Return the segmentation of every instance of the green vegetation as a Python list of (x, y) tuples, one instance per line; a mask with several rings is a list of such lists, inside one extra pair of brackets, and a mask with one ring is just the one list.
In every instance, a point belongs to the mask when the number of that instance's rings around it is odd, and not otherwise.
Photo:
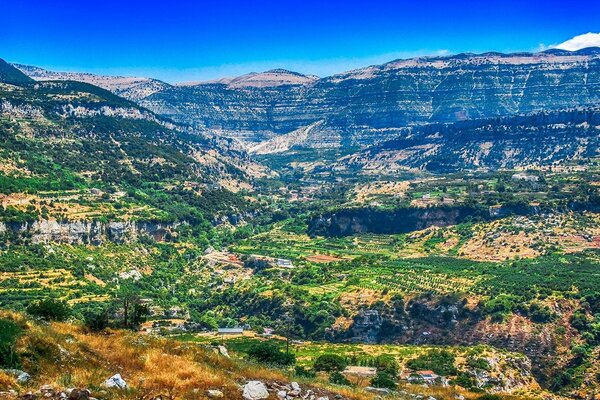
[(31, 304), (27, 307), (27, 311), (30, 315), (49, 321), (65, 321), (71, 314), (71, 310), (66, 302), (48, 298), (36, 301)]
[(323, 354), (318, 357), (315, 361), (313, 367), (314, 371), (337, 372), (343, 371), (347, 365), (347, 361), (342, 357), (338, 355), (334, 354)]
[(17, 340), (22, 332), (22, 328), (10, 319), (0, 318), (0, 367), (5, 368), (18, 368), (20, 365), (19, 358), (15, 350)]
[(450, 352), (443, 350), (433, 350), (428, 353), (421, 355), (414, 359), (410, 360), (407, 364), (408, 367), (414, 370), (430, 370), (440, 375), (447, 376), (454, 375), (458, 372), (455, 367), (455, 356)]
[(270, 365), (281, 366), (287, 366), (295, 363), (295, 355), (281, 351), (280, 348), (269, 342), (261, 342), (252, 344), (248, 351), (249, 358), (257, 362), (258, 362)]

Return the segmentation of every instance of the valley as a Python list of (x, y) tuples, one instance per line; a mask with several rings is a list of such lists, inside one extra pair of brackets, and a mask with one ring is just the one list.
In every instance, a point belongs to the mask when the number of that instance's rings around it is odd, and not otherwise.
[[(598, 94), (599, 52), (592, 48), (578, 51), (549, 50), (541, 53), (485, 53), (401, 60), (323, 78), (278, 69), (210, 82), (171, 85), (154, 79), (57, 72), (0, 61), (0, 322), (8, 327), (0, 333), (0, 389), (20, 394), (49, 383), (57, 388), (88, 387), (97, 398), (165, 399), (240, 398), (250, 381), (261, 381), (271, 398), (300, 384), (307, 398), (494, 399), (595, 399), (599, 395), (600, 291), (600, 187)], [(130, 383), (129, 391), (108, 390), (101, 383), (117, 371)], [(21, 382), (11, 370), (26, 371), (33, 379)], [(240, 335), (218, 334), (231, 328)]]

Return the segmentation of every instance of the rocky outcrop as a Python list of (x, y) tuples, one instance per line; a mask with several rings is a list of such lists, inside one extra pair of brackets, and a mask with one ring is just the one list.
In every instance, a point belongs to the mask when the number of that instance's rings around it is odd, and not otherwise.
[(388, 172), (395, 170), (427, 170), (438, 173), (443, 173), (474, 169), (484, 169), (513, 168), (521, 166), (546, 165), (590, 159), (597, 156), (597, 150), (600, 145), (600, 109), (596, 107), (536, 113), (527, 115), (457, 122), (449, 124), (434, 124), (408, 129), (395, 138), (342, 158), (335, 167), (336, 169), (365, 170)]
[(71, 221), (41, 220), (22, 223), (0, 222), (0, 234), (15, 235), (24, 238), (29, 238), (32, 243), (49, 243), (53, 242), (75, 244), (87, 244), (98, 245), (108, 241), (118, 243), (134, 241), (144, 237), (149, 237), (157, 241), (167, 241), (176, 234), (175, 230), (180, 223), (166, 223), (135, 221), (110, 222), (88, 221)]
[(438, 226), (443, 227), (457, 224), (468, 220), (485, 219), (489, 218), (489, 211), (482, 207), (475, 207), (460, 206), (456, 207), (439, 207), (423, 208), (409, 207), (392, 210), (369, 208), (351, 208), (320, 215), (310, 220), (308, 230), (311, 235), (334, 236), (344, 236), (366, 232), (386, 234), (397, 233), (404, 233), (424, 229), (431, 226)]

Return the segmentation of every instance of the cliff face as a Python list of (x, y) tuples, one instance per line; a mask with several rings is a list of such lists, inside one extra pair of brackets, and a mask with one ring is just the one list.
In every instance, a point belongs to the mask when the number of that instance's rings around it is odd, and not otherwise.
[(0, 235), (4, 234), (30, 238), (32, 243), (48, 243), (52, 242), (74, 244), (85, 244), (98, 245), (108, 241), (122, 243), (136, 240), (145, 237), (150, 237), (157, 241), (166, 241), (175, 234), (175, 228), (180, 224), (164, 224), (152, 222), (135, 222), (131, 221), (121, 222), (77, 221), (64, 222), (45, 220), (31, 222), (21, 223), (0, 222)]
[(465, 54), (448, 57), (421, 58), (396, 61), (378, 66), (374, 66), (320, 79), (292, 78), (286, 75), (277, 79), (270, 74), (262, 80), (255, 73), (250, 84), (233, 84), (231, 80), (183, 86), (171, 86), (141, 99), (140, 103), (156, 112), (210, 131), (252, 143), (261, 142), (321, 122), (296, 144), (312, 147), (354, 145), (367, 145), (399, 133), (398, 129), (410, 125), (437, 122), (449, 122), (597, 104), (600, 99), (600, 49), (585, 49), (575, 52), (553, 50), (536, 54), (524, 53), (508, 54), (490, 53), (478, 55)]
[(361, 208), (347, 209), (321, 215), (310, 220), (308, 230), (311, 235), (334, 236), (344, 236), (368, 232), (382, 234), (405, 233), (426, 228), (432, 226), (442, 227), (457, 224), (463, 222), (467, 219), (490, 219), (489, 211), (483, 207), (475, 207), (459, 206), (457, 207), (405, 208), (400, 208), (393, 210)]
[(534, 113), (523, 116), (514, 116), (477, 120), (463, 121), (447, 124), (435, 124), (409, 129), (403, 134), (392, 140), (382, 142), (363, 150), (340, 159), (338, 164), (340, 168), (365, 169), (387, 171), (397, 169), (426, 169), (433, 172), (451, 172), (475, 168), (485, 169), (514, 168), (519, 166), (546, 165), (558, 162), (589, 159), (597, 156), (600, 137), (600, 110), (596, 107)]

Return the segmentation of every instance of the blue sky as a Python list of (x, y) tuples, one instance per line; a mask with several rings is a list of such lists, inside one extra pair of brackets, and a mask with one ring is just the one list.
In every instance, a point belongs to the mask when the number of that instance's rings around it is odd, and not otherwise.
[(586, 32), (600, 32), (600, 1), (539, 1), (535, 0), (475, 1), (376, 1), (312, 1), (149, 1), (120, 1), (0, 0), (0, 57), (9, 61), (35, 65), (58, 70), (149, 76), (172, 82), (210, 79), (279, 67), (324, 76), (359, 67), (412, 56), (465, 52), (504, 51), (532, 51), (561, 42)]

